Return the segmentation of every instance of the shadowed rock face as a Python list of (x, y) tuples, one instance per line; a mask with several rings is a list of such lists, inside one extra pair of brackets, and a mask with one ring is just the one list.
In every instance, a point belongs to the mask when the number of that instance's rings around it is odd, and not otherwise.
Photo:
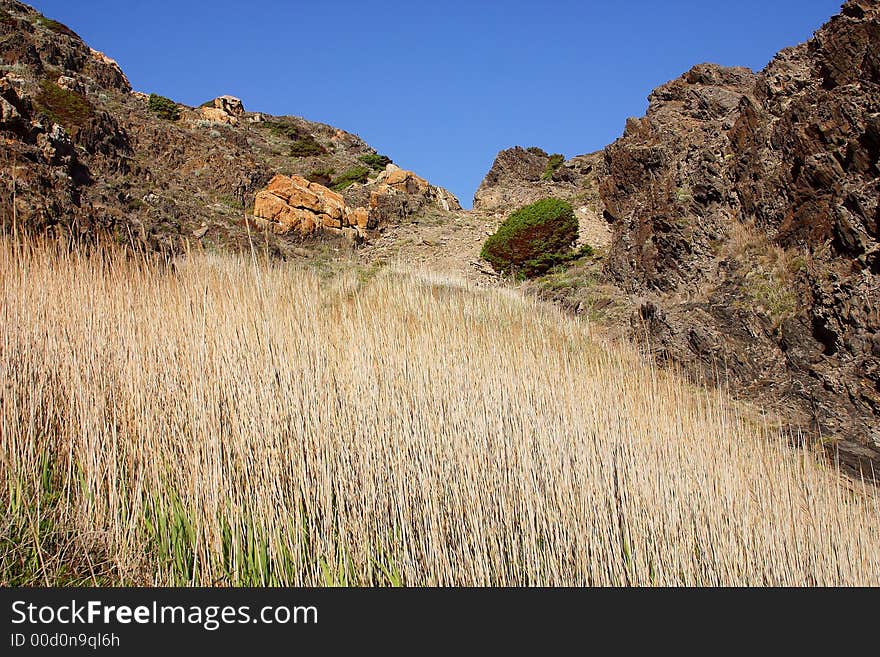
[[(836, 437), (850, 459), (880, 456), (880, 314), (880, 270), (878, 266), (878, 198), (880, 191), (877, 126), (880, 109), (880, 23), (877, 2), (851, 2), (807, 43), (782, 52), (756, 77), (747, 70), (701, 65), (653, 92), (646, 117), (629, 121), (624, 135), (604, 151), (608, 172), (599, 189), (615, 236), (605, 273), (628, 292), (646, 298), (638, 319), (649, 327), (659, 350), (681, 361), (699, 363), (708, 378), (714, 360), (741, 386), (798, 401), (802, 412), (827, 435)], [(766, 246), (755, 249), (736, 241), (744, 227)], [(785, 262), (776, 267), (760, 262), (775, 254)], [(787, 298), (774, 308), (771, 296)]]
[[(880, 1), (852, 0), (807, 43), (780, 52), (761, 73), (703, 63), (652, 92), (646, 116), (628, 120), (623, 136), (605, 149), (596, 180), (601, 210), (614, 233), (602, 275), (629, 299), (633, 333), (647, 334), (658, 359), (679, 361), (704, 380), (729, 379), (734, 390), (781, 408), (795, 423), (834, 440), (849, 465), (880, 464), (880, 164)], [(540, 156), (513, 149), (501, 153), (478, 193), (476, 206), (501, 204), (508, 212), (541, 190)]]

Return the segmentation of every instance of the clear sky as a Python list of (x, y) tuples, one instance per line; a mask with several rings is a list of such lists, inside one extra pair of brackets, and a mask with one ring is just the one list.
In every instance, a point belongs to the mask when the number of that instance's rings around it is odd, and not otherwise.
[(248, 110), (297, 115), (355, 132), (380, 152), (459, 196), (466, 208), (499, 149), (535, 145), (570, 156), (600, 149), (620, 135), (627, 117), (643, 115), (649, 91), (700, 61), (761, 69), (779, 49), (802, 42), (838, 10), (842, 0), (813, 0), (523, 1), (452, 0), (448, 2), (317, 0), (305, 2), (278, 0), (30, 0), (37, 10), (70, 26), (92, 46), (118, 61), (137, 91), (155, 92), (193, 106), (223, 93), (239, 96)]

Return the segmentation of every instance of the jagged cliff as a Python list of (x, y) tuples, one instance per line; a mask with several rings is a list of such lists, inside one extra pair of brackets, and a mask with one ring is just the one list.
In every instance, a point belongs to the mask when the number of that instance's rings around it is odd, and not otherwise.
[[(0, 131), (2, 135), (3, 223), (36, 230), (57, 230), (76, 235), (91, 235), (100, 231), (153, 248), (175, 247), (196, 239), (209, 248), (239, 248), (248, 245), (248, 228), (268, 225), (249, 217), (257, 195), (276, 174), (307, 176), (312, 184), (333, 186), (354, 206), (363, 205), (374, 214), (369, 224), (371, 230), (432, 204), (440, 210), (458, 208), (457, 199), (446, 191), (430, 185), (412, 191), (385, 184), (387, 158), (380, 156), (358, 136), (333, 127), (292, 116), (278, 117), (247, 111), (240, 100), (226, 95), (194, 108), (134, 91), (116, 62), (88, 47), (72, 30), (17, 1), (0, 0)], [(302, 231), (280, 229), (269, 221), (271, 229), (259, 235), (274, 252), (283, 254), (304, 237)], [(313, 208), (318, 221), (308, 235), (342, 234), (343, 223), (320, 222), (319, 208)], [(356, 221), (351, 230), (362, 230)]]
[[(495, 205), (499, 199), (532, 200), (532, 195), (554, 194), (576, 199), (595, 191), (603, 215), (612, 231), (612, 242), (601, 263), (599, 282), (622, 304), (634, 335), (646, 333), (658, 359), (682, 362), (705, 381), (727, 378), (735, 390), (781, 408), (795, 423), (818, 433), (854, 466), (880, 463), (880, 172), (880, 4), (874, 0), (852, 0), (806, 43), (780, 52), (762, 72), (703, 64), (653, 91), (645, 117), (628, 120), (623, 136), (605, 149), (590, 179), (565, 189), (565, 181), (535, 180), (535, 154), (520, 150), (502, 152), (477, 194), (476, 205)], [(577, 172), (577, 158), (562, 166)]]

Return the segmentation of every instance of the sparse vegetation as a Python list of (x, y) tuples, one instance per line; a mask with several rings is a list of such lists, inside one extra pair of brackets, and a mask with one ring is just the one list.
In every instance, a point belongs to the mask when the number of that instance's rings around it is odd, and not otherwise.
[(114, 252), (71, 253), (61, 246), (14, 247), (5, 240), (0, 247), (4, 339), (0, 351), (4, 387), (0, 415), (0, 584), (489, 585), (880, 585), (880, 518), (876, 493), (849, 484), (808, 449), (794, 449), (765, 422), (737, 412), (720, 392), (691, 389), (669, 371), (657, 371), (626, 345), (602, 348), (591, 339), (590, 327), (550, 307), (504, 292), (471, 289), (451, 279), (348, 269), (326, 279), (286, 263), (266, 264), (246, 257), (193, 254), (170, 269)]
[(489, 262), (495, 270), (528, 278), (544, 273), (555, 265), (572, 257), (571, 248), (578, 237), (578, 221), (569, 203), (558, 199), (546, 198), (524, 207), (511, 214), (502, 224), (496, 232), (487, 239), (480, 255)]
[(314, 136), (298, 127), (298, 126), (288, 120), (283, 120), (266, 121), (259, 124), (262, 128), (269, 130), (276, 137), (293, 141), (290, 147), (290, 155), (297, 157), (301, 157), (318, 156), (326, 154), (326, 149), (316, 140)]
[(244, 210), (244, 204), (241, 199), (233, 195), (229, 194), (225, 194), (218, 197), (218, 202), (229, 207), (233, 209), (240, 210)]
[(342, 173), (332, 182), (331, 189), (337, 191), (341, 191), (346, 188), (355, 183), (366, 183), (369, 177), (370, 169), (364, 166), (353, 166)]
[(360, 156), (359, 160), (371, 168), (377, 171), (383, 170), (388, 164), (392, 163), (392, 160), (388, 157), (384, 155), (373, 153)]
[(75, 32), (65, 25), (53, 19), (48, 18), (44, 16), (39, 16), (36, 20), (38, 24), (58, 34), (62, 34), (70, 37), (79, 38)]
[(797, 295), (795, 289), (795, 278), (806, 265), (805, 258), (793, 249), (787, 250), (770, 242), (766, 235), (750, 224), (734, 223), (732, 227), (731, 239), (726, 243), (726, 249), (722, 257), (733, 259), (743, 265), (742, 278), (742, 288), (747, 296), (749, 308), (760, 308), (767, 314), (776, 326), (780, 325), (784, 319), (794, 314), (797, 309)]
[(326, 186), (332, 185), (332, 178), (335, 173), (335, 169), (331, 167), (313, 170), (306, 176), (307, 180)]
[(537, 155), (541, 157), (549, 157), (545, 150), (539, 147), (535, 146), (531, 146), (526, 149), (530, 154)]
[(307, 134), (294, 142), (291, 146), (290, 152), (293, 156), (298, 157), (319, 156), (325, 154), (326, 150), (318, 143), (312, 135)]
[(36, 98), (36, 105), (52, 122), (57, 123), (68, 129), (85, 127), (95, 115), (95, 110), (91, 103), (82, 95), (59, 86), (50, 80), (45, 79), (40, 82), (40, 90)]
[(675, 191), (675, 202), (679, 205), (686, 206), (693, 202), (693, 194), (690, 186), (686, 184), (677, 187)]
[(293, 124), (279, 120), (275, 121), (267, 120), (257, 125), (267, 130), (278, 138), (287, 139), (294, 141), (299, 139), (301, 135), (301, 131)]
[(554, 174), (564, 162), (564, 155), (558, 153), (549, 156), (549, 160), (541, 177), (545, 181), (552, 179)]
[(166, 97), (155, 94), (150, 94), (148, 100), (148, 109), (160, 118), (171, 121), (177, 121), (181, 114), (179, 106), (172, 100)]

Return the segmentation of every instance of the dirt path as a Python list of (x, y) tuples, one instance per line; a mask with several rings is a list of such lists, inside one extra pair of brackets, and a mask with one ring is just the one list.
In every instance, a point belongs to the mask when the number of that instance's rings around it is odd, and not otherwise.
[[(497, 285), (501, 279), (479, 255), (485, 239), (496, 230), (505, 217), (502, 213), (483, 212), (472, 210), (463, 210), (458, 212), (424, 216), (418, 220), (390, 226), (376, 239), (360, 248), (357, 254), (365, 264), (383, 263), (427, 270), (437, 274), (457, 277), (479, 286)], [(580, 223), (580, 242), (603, 248), (610, 242), (610, 231), (606, 222), (585, 206), (574, 208)]]
[(479, 256), (483, 242), (498, 226), (501, 218), (472, 211), (461, 211), (441, 217), (429, 217), (388, 227), (379, 238), (359, 249), (359, 255), (368, 265), (379, 262), (411, 268), (425, 269), (435, 273), (457, 277), (479, 286), (495, 285), (499, 278)]

